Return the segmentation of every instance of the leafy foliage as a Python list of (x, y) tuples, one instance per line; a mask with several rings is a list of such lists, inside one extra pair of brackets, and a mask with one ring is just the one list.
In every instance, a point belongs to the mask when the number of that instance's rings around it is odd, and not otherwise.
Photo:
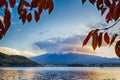
[(112, 37), (110, 44), (110, 47), (112, 45), (118, 35), (119, 34), (114, 34)]
[(101, 32), (100, 34), (99, 32), (98, 41), (98, 47), (101, 47), (102, 43), (102, 38), (103, 32)]
[[(109, 32), (105, 31), (112, 27), (120, 21), (119, 19), (120, 15), (120, 0), (81, 0), (83, 5), (84, 3), (85, 5), (86, 1), (89, 1), (92, 5), (96, 5), (95, 6), (101, 13), (101, 15), (105, 14), (105, 19), (108, 24), (111, 21), (115, 21), (116, 23), (110, 27), (108, 28), (104, 28), (105, 32), (100, 32), (101, 30), (99, 29), (93, 30), (89, 32), (89, 33), (83, 42), (83, 45), (84, 47), (92, 36), (92, 46), (94, 50), (98, 47), (101, 47), (102, 43), (102, 39), (103, 40), (109, 45), (112, 45), (118, 35), (119, 34), (114, 34), (111, 40), (108, 33)], [(18, 4), (18, 8), (17, 8), (18, 10), (17, 11), (19, 15), (19, 19), (21, 19), (23, 24), (27, 22), (25, 21), (32, 22), (30, 21), (34, 18), (37, 23), (40, 19), (40, 16), (44, 10), (48, 10), (49, 15), (52, 11), (54, 7), (54, 5), (53, 0), (31, 0), (31, 2), (26, 0), (20, 0), (20, 2)], [(4, 21), (1, 21), (0, 19), (0, 39), (2, 39), (4, 35), (5, 35), (11, 24), (11, 14), (9, 8), (9, 4), (10, 6), (10, 8), (14, 8), (17, 0), (0, 0), (0, 7), (4, 14)], [(120, 51), (118, 47), (119, 46), (115, 47), (116, 53), (116, 54)], [(32, 11), (34, 11), (34, 14), (32, 14)], [(116, 45), (118, 45), (118, 41)], [(104, 39), (101, 38), (105, 37), (104, 38)], [(117, 56), (119, 57), (118, 54)]]
[[(118, 36), (120, 35), (116, 34), (112, 34), (114, 35), (110, 38), (110, 35), (108, 33), (108, 29), (112, 28), (114, 26), (120, 21), (119, 16), (120, 18), (120, 0), (89, 0), (90, 3), (94, 5), (96, 5), (97, 9), (101, 12), (101, 15), (105, 14), (106, 15), (105, 18), (106, 22), (108, 23), (113, 20), (116, 21), (114, 22), (116, 23), (111, 26), (107, 28), (101, 29), (92, 30), (92, 34), (91, 31), (89, 32), (93, 35), (89, 36), (89, 33), (87, 36), (84, 40), (83, 42), (83, 46), (87, 44), (87, 43), (90, 39), (92, 36), (92, 46), (94, 50), (98, 47), (101, 47), (102, 43), (102, 40), (104, 40), (104, 41), (107, 45), (111, 46), (117, 37)], [(115, 50), (116, 54), (120, 59), (120, 46), (119, 48), (120, 44), (120, 40), (119, 42), (118, 40), (115, 46)], [(83, 5), (87, 0), (82, 0)], [(103, 30), (103, 32), (100, 31)], [(105, 39), (102, 39), (103, 38)]]
[(92, 46), (94, 50), (98, 47), (101, 47), (102, 43), (102, 39), (104, 36), (104, 40), (106, 44), (111, 46), (115, 40), (118, 35), (119, 34), (113, 34), (112, 38), (111, 39), (110, 41), (110, 37), (107, 32), (100, 32), (99, 33), (100, 29), (96, 29), (91, 31), (90, 32), (84, 40), (83, 42), (83, 46), (85, 46), (88, 42), (90, 39), (91, 37), (92, 39)]
[(91, 30), (85, 39), (84, 38), (83, 46), (85, 46), (86, 45), (88, 41), (91, 37), (94, 30), (92, 30), (92, 32)]
[[(53, 1), (51, 0), (32, 0), (31, 2), (27, 2), (27, 0), (20, 0), (20, 3), (18, 5), (17, 11), (19, 15), (19, 19), (21, 19), (23, 24), (27, 21), (30, 22), (31, 22), (32, 18), (34, 17), (36, 22), (38, 22), (40, 18), (40, 16), (44, 10), (48, 10), (49, 15), (52, 11), (54, 7)], [(13, 8), (14, 8), (17, 0), (0, 0), (0, 7), (2, 12), (3, 10), (4, 16), (3, 15), (4, 20), (3, 23), (0, 19), (0, 38), (1, 40), (3, 36), (4, 36), (11, 25), (11, 17), (10, 8)], [(32, 15), (32, 11), (34, 11), (34, 15)], [(10, 4), (10, 7), (9, 6)]]
[(108, 34), (107, 31), (104, 35), (104, 40), (108, 45), (110, 43), (110, 39)]
[[(119, 12), (120, 8), (120, 0), (89, 0), (90, 3), (94, 5), (95, 4), (97, 8), (101, 13), (102, 16), (105, 12), (107, 12), (106, 17), (107, 18), (105, 18), (107, 23), (112, 20), (116, 20), (115, 21), (119, 19), (120, 15), (120, 10)], [(87, 0), (82, 0), (83, 5)]]
[(117, 56), (120, 58), (120, 40), (116, 43), (115, 47), (115, 51)]
[[(95, 50), (97, 47), (101, 47), (103, 41), (102, 41), (103, 39), (105, 43), (110, 46), (114, 43), (116, 38), (118, 38), (116, 37), (120, 35), (118, 34), (113, 34), (112, 37), (109, 36), (112, 36), (108, 34), (108, 32), (106, 32), (106, 30), (114, 26), (115, 25), (110, 26), (109, 28), (105, 28), (103, 32), (100, 31), (104, 29), (99, 29), (91, 30), (84, 40), (83, 42), (83, 46), (85, 46), (88, 42), (90, 39), (91, 37), (92, 39), (92, 44), (91, 44), (93, 49)], [(118, 40), (115, 46), (115, 51), (117, 56), (120, 58), (120, 40)]]

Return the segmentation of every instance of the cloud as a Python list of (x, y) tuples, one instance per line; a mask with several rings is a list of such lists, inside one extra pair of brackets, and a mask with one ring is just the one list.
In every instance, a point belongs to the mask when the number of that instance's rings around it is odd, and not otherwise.
[(15, 2), (17, 3), (14, 5), (18, 7), (19, 3)]
[(15, 21), (10, 23), (13, 25), (17, 25), (23, 23), (20, 21)]
[(22, 30), (20, 29), (18, 29), (17, 32), (22, 32)]
[(2, 52), (9, 55), (19, 55), (29, 57), (33, 56), (37, 56), (39, 54), (35, 54), (31, 52), (27, 51), (20, 51), (15, 49), (4, 47), (0, 47), (0, 52)]
[(109, 47), (103, 44), (104, 45), (100, 48), (98, 48), (94, 51), (92, 48), (91, 44), (89, 42), (87, 46), (83, 47), (82, 48), (82, 43), (85, 37), (85, 35), (79, 35), (77, 34), (70, 37), (64, 38), (51, 38), (44, 41), (40, 41), (33, 44), (36, 46), (40, 49), (46, 51), (48, 53), (59, 53), (57, 54), (66, 53), (73, 53), (86, 54), (99, 56), (111, 58), (115, 57), (115, 58), (117, 57), (114, 51), (114, 46)]
[(71, 37), (63, 38), (53, 38), (45, 40), (46, 41), (41, 41), (34, 43), (36, 46), (45, 51), (51, 53), (71, 53), (69, 52), (76, 53), (94, 53), (92, 49), (93, 48), (87, 47), (83, 48), (82, 45), (81, 45), (85, 36), (83, 35), (77, 35), (79, 34), (72, 36)]
[(1, 16), (0, 15), (0, 19), (3, 23), (4, 20), (5, 19)]
[(113, 58), (117, 58), (117, 56), (114, 49), (114, 46), (108, 47), (110, 46), (102, 46), (101, 48), (97, 48), (96, 51), (97, 54), (93, 54), (95, 55), (105, 57)]
[(45, 33), (41, 32), (40, 31), (39, 35), (43, 35)]

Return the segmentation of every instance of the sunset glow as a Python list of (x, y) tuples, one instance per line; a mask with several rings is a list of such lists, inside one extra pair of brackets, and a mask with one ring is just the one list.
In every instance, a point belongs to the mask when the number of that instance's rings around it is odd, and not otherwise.
[[(55, 6), (53, 12), (49, 15), (46, 10), (41, 16), (41, 18), (39, 22), (37, 23), (34, 22), (34, 20), (30, 23), (25, 23), (24, 26), (20, 20), (18, 20), (18, 14), (15, 12), (13, 12), (17, 9), (11, 9), (12, 17), (13, 19), (11, 28), (9, 29), (6, 35), (0, 42), (0, 51), (8, 54), (17, 55), (23, 55), (28, 57), (33, 56), (45, 54), (50, 53), (61, 53), (59, 52), (66, 53), (72, 53), (85, 54), (101, 56), (106, 57), (116, 57), (114, 50), (114, 45), (111, 47), (106, 46), (102, 45), (104, 46), (100, 48), (98, 48), (95, 52), (92, 48), (89, 42), (88, 45), (84, 47), (82, 47), (82, 43), (84, 39), (87, 34), (91, 29), (95, 29), (94, 26), (91, 27), (90, 25), (94, 25), (99, 26), (99, 24), (106, 24), (103, 17), (102, 18), (99, 12), (95, 7), (88, 3), (85, 4), (85, 6), (82, 6), (80, 0), (54, 0)], [(1, 19), (2, 19), (1, 15), (0, 18)], [(16, 6), (18, 6), (17, 3)]]

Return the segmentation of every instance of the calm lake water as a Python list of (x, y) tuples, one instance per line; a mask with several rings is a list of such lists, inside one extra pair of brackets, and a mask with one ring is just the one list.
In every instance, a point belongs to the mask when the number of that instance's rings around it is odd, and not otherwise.
[(8, 68), (4, 67), (5, 68), (1, 67), (0, 70), (0, 80), (120, 80), (120, 68), (118, 67), (107, 67), (103, 68), (95, 67), (19, 67), (15, 68), (17, 67)]

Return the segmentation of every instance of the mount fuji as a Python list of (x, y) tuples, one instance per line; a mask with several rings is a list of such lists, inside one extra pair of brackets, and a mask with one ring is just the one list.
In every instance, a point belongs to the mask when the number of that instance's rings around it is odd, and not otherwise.
[(112, 64), (117, 64), (118, 65), (119, 64), (120, 66), (120, 60), (117, 58), (109, 58), (97, 56), (84, 54), (71, 53), (63, 54), (58, 53), (60, 54), (56, 53), (48, 53), (46, 54), (34, 57), (31, 57), (30, 59), (40, 64), (44, 64), (51, 65), (57, 64), (62, 65), (62, 64), (66, 65), (73, 64), (108, 64), (106, 65), (111, 64), (114, 65)]

